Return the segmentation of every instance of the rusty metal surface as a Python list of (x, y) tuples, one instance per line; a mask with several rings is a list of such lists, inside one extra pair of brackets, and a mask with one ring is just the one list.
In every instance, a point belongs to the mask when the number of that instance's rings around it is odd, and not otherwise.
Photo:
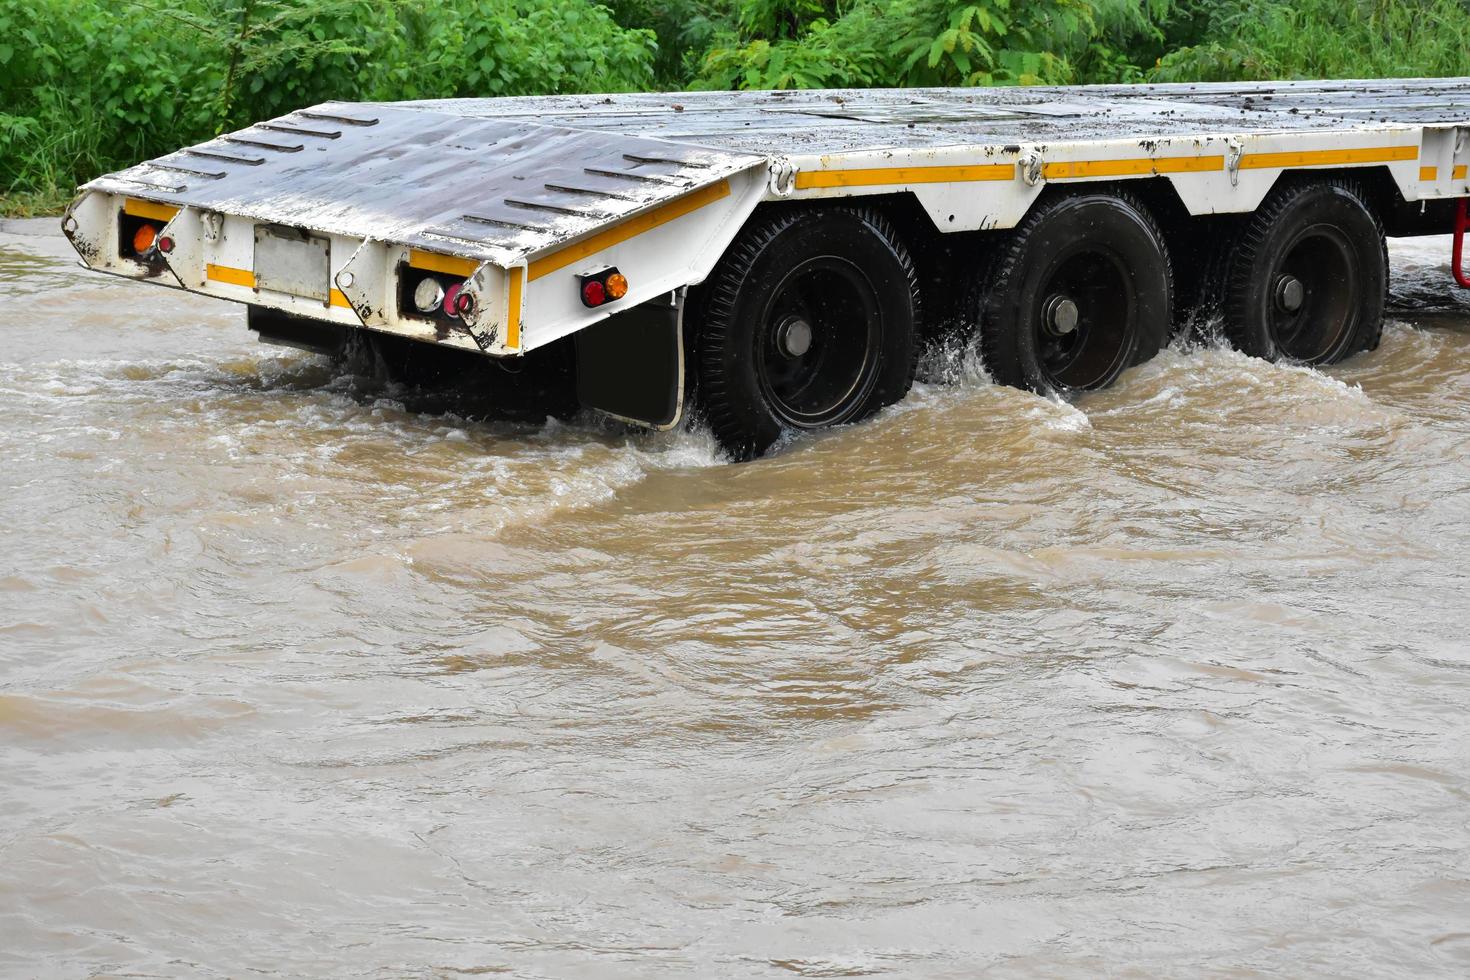
[(1001, 149), (1027, 143), (1357, 129), (1364, 126), (1470, 123), (1470, 79), (1046, 88), (667, 93), (448, 100), (381, 104), (328, 103), (271, 120), (93, 181), (86, 187), (206, 208), (263, 220), (507, 262), (559, 243), (780, 155), (963, 145)]

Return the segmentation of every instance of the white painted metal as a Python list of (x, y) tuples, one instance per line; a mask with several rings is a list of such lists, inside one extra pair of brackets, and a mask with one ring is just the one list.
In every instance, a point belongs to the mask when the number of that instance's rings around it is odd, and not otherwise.
[[(317, 106), (92, 181), (67, 213), (66, 231), (88, 266), (143, 279), (150, 270), (118, 255), (118, 216), (129, 199), (180, 209), (165, 231), (179, 242), (167, 265), (183, 288), (501, 356), (533, 350), (630, 306), (703, 279), (759, 202), (912, 193), (942, 232), (1015, 226), (1048, 185), (1161, 177), (1170, 182), (1191, 214), (1252, 212), (1284, 171), (1316, 168), (1383, 167), (1408, 202), (1470, 196), (1470, 79), (1186, 86), (646, 94)], [(264, 289), (249, 278), (257, 225), (296, 227), (330, 239), (331, 304)], [(461, 262), (474, 309), (455, 330), (399, 311), (398, 275), (426, 252)], [(580, 304), (577, 275), (615, 264), (632, 284), (627, 299), (593, 310)]]

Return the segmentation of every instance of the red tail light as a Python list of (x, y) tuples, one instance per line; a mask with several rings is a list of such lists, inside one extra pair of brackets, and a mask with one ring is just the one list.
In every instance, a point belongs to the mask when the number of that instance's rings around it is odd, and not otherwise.
[(628, 281), (615, 267), (610, 266), (595, 272), (578, 276), (581, 298), (584, 305), (590, 308), (621, 299), (627, 294), (629, 286)]
[(452, 317), (457, 317), (460, 311), (459, 300), (463, 287), (463, 283), (454, 283), (445, 290), (442, 309), (445, 314)]

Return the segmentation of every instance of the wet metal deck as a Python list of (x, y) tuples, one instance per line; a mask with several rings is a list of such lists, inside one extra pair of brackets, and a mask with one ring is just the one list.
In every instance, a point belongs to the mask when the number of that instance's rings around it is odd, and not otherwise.
[(1363, 126), (1470, 123), (1470, 78), (1463, 79), (1025, 88), (716, 92), (443, 100), (396, 105), (475, 118), (532, 119), (546, 125), (638, 135), (754, 153), (840, 153), (898, 147), (1031, 143), (1047, 140), (1086, 141), (1220, 134), (1251, 134), (1311, 130), (1340, 130)]

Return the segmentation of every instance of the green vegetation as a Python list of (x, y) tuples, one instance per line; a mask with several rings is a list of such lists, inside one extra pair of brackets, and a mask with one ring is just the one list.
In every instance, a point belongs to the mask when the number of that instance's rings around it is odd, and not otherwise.
[(926, 85), (978, 85), (1470, 74), (1470, 0), (606, 0), (60, 0), (0, 0), (0, 214), (57, 208), (80, 180), (248, 123), (327, 99), (380, 100), (634, 90)]
[(1470, 0), (1302, 0), (1267, 2), (1221, 0), (1202, 23), (1206, 30), (1187, 44), (1171, 47), (1149, 76), (1152, 81), (1226, 81), (1238, 79), (1440, 77), (1470, 74)]

